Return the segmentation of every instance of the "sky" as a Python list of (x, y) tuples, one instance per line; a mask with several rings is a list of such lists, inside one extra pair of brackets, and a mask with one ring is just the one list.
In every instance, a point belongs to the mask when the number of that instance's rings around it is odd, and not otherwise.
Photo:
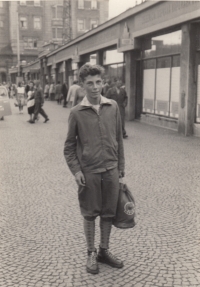
[[(122, 13), (123, 12), (127, 9), (131, 7), (135, 6), (136, 0), (109, 0), (109, 19), (110, 19)], [(141, 1), (142, 0), (137, 0), (138, 5)]]

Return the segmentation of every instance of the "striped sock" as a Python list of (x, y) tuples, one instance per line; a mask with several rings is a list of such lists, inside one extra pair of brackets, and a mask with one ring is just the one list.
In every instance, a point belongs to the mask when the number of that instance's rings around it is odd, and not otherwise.
[(95, 251), (94, 243), (95, 237), (95, 220), (91, 221), (89, 221), (85, 219), (84, 220), (84, 229), (86, 240), (88, 251), (93, 251), (91, 252)]
[(100, 247), (104, 249), (108, 249), (109, 247), (109, 242), (110, 236), (112, 225), (112, 220), (103, 220), (101, 217), (100, 222), (100, 228), (101, 236)]

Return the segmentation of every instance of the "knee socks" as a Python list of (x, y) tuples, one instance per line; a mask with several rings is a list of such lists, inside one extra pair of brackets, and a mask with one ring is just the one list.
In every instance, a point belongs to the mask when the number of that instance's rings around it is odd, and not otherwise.
[(109, 242), (110, 236), (112, 225), (112, 220), (103, 220), (101, 217), (100, 222), (100, 230), (101, 236), (100, 247), (104, 249), (108, 249), (109, 247)]
[(91, 252), (95, 251), (94, 243), (95, 237), (95, 220), (89, 221), (85, 219), (84, 220), (84, 229), (86, 240), (88, 251), (93, 251)]

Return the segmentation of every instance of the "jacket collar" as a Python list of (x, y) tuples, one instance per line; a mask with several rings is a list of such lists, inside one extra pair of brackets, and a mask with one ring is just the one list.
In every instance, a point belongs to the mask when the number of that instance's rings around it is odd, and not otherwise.
[[(93, 106), (93, 104), (91, 104), (88, 100), (86, 95), (81, 102), (80, 105), (82, 108), (88, 108)], [(110, 100), (106, 98), (101, 95), (100, 101), (100, 105), (108, 104), (111, 105), (111, 101)]]

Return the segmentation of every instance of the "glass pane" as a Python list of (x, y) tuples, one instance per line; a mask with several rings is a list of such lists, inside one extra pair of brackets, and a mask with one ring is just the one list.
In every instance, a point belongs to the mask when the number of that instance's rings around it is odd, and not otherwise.
[(157, 68), (167, 68), (171, 66), (171, 57), (165, 57), (157, 59)]
[(177, 56), (173, 56), (172, 61), (172, 67), (180, 67), (180, 55), (175, 55)]
[(150, 38), (152, 39), (151, 40), (150, 42), (149, 39), (144, 39), (143, 44), (143, 58), (150, 57), (165, 55), (170, 54), (180, 53), (181, 49), (182, 34), (181, 30), (178, 31), (159, 36)]
[(154, 59), (149, 60), (143, 61), (143, 68), (146, 69), (155, 69), (156, 67), (156, 60)]

